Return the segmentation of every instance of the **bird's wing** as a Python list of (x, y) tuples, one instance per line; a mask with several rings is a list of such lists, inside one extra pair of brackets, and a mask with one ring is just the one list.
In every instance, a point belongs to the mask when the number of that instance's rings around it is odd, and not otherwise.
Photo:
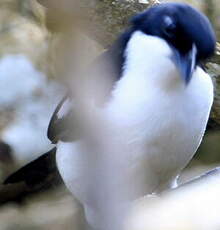
[[(85, 92), (98, 106), (102, 106), (108, 99), (114, 84), (120, 73), (118, 68), (116, 68), (116, 63), (114, 63), (116, 60), (113, 61), (111, 53), (111, 50), (107, 50), (97, 58), (91, 67), (91, 70), (88, 77), (89, 77), (86, 81), (86, 90), (90, 92)], [(53, 114), (49, 123), (47, 134), (49, 140), (55, 145), (59, 140), (66, 142), (71, 142), (76, 140), (80, 137), (78, 123), (75, 115), (74, 114), (74, 108), (71, 96), (67, 94), (60, 102), (57, 106)], [(97, 83), (99, 92), (97, 94)]]
[(66, 95), (60, 102), (56, 108), (50, 120), (47, 132), (48, 139), (54, 144), (55, 144), (60, 140), (64, 142), (68, 142), (76, 140), (79, 138), (79, 132), (78, 123), (76, 118), (74, 115), (74, 109), (71, 100), (70, 96)]
[[(87, 77), (85, 81), (80, 86), (81, 88), (85, 86), (86, 94), (89, 98), (93, 100), (97, 106), (103, 106), (109, 99), (111, 95), (111, 92), (114, 87), (115, 83), (119, 80), (122, 75), (124, 63), (125, 62), (124, 53), (127, 43), (132, 32), (131, 30), (126, 31), (128, 32), (123, 33), (117, 41), (110, 47), (105, 51), (93, 62), (89, 68), (89, 72)], [(52, 116), (48, 129), (48, 133), (47, 134), (52, 143), (56, 144), (60, 140), (66, 142), (71, 142), (76, 140), (80, 138), (80, 128), (76, 117), (74, 113), (73, 103), (71, 102), (71, 98), (69, 95), (64, 97), (58, 105)]]
[[(118, 74), (116, 72), (118, 71), (115, 67), (113, 68), (112, 56), (109, 50), (107, 50), (97, 58), (91, 67), (91, 70), (88, 77), (82, 85), (81, 83), (82, 90), (87, 90), (86, 95), (95, 102), (98, 106), (102, 106), (106, 102), (109, 95), (113, 87), (113, 81), (112, 79), (116, 78)], [(77, 122), (76, 116), (74, 114), (74, 109), (73, 101), (72, 97), (68, 94), (69, 95), (64, 96), (57, 106), (50, 120), (47, 132), (48, 139), (54, 144), (56, 144), (60, 140), (64, 142), (71, 142), (77, 140), (79, 137), (79, 128)], [(97, 88), (97, 83), (98, 85), (98, 91)]]

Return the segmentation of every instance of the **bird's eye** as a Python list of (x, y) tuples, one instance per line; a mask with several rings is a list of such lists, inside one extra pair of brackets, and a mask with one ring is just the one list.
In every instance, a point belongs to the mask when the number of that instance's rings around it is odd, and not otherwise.
[(166, 16), (163, 21), (163, 31), (165, 35), (169, 37), (173, 37), (175, 33), (176, 29), (176, 25), (172, 18), (168, 16)]

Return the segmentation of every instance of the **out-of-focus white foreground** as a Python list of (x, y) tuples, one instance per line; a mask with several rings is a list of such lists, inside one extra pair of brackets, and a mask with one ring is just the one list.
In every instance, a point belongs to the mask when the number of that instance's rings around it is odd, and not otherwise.
[(220, 169), (218, 168), (206, 175), (172, 191), (162, 194), (161, 197), (146, 197), (137, 201), (134, 206), (131, 214), (126, 223), (126, 229), (129, 230), (220, 230)]
[(45, 75), (36, 69), (29, 59), (25, 56), (20, 54), (21, 55), (5, 55), (0, 61), (0, 77), (1, 81), (0, 88), (0, 113), (2, 110), (1, 118), (7, 115), (8, 123), (1, 131), (1, 139), (11, 146), (17, 160), (27, 162), (35, 157), (51, 148), (50, 142), (47, 138), (47, 129), (50, 118), (58, 102), (62, 95), (62, 89), (57, 83), (51, 80), (49, 81)]

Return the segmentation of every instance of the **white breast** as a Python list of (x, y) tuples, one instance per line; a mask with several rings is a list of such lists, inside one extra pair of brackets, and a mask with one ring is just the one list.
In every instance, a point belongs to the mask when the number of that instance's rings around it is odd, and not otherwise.
[[(123, 129), (129, 136), (128, 144), (133, 151), (131, 158), (135, 155), (137, 159), (143, 167), (143, 173), (146, 174), (150, 168), (155, 173), (154, 178), (159, 180), (155, 181), (155, 190), (160, 189), (161, 183), (170, 183), (180, 171), (181, 169), (185, 167), (196, 151), (203, 137), (210, 111), (213, 99), (213, 87), (210, 77), (198, 67), (189, 86), (180, 90), (173, 90), (169, 92), (156, 90), (153, 92), (146, 88), (149, 97), (142, 101), (133, 102), (133, 108), (128, 106), (129, 100), (125, 98), (124, 107), (117, 99), (110, 105), (109, 109), (114, 116), (115, 121), (121, 124), (120, 133)], [(159, 187), (157, 189), (157, 182)]]
[[(166, 42), (161, 39), (145, 35), (140, 32), (136, 32), (128, 43), (127, 52), (126, 68), (122, 77), (115, 87), (110, 101), (104, 109), (104, 113), (112, 122), (118, 126), (113, 135), (118, 139), (126, 137), (124, 141), (128, 147), (128, 151), (124, 154), (124, 161), (128, 162), (128, 166), (129, 170), (126, 181), (133, 187), (138, 188), (133, 198), (150, 193), (160, 191), (171, 185), (173, 181), (180, 171), (185, 167), (196, 151), (203, 137), (210, 111), (213, 100), (213, 86), (210, 78), (199, 66), (195, 71), (191, 81), (187, 86), (182, 81), (176, 68), (170, 58), (172, 52)], [(84, 204), (85, 199), (85, 182), (82, 176), (83, 167), (87, 167), (88, 165), (80, 150), (79, 143), (67, 144), (61, 143), (58, 146), (57, 157), (57, 163), (61, 174), (67, 186), (76, 197)]]
[[(121, 127), (118, 136), (123, 129), (129, 137), (127, 142), (131, 150), (131, 159), (137, 159), (139, 176), (141, 167), (143, 174), (153, 175), (154, 181), (148, 185), (145, 176), (141, 183), (147, 185), (142, 189), (151, 192), (163, 189), (171, 184), (173, 180), (181, 170), (185, 167), (196, 151), (203, 137), (213, 100), (213, 85), (209, 76), (199, 67), (197, 67), (189, 84), (186, 86), (179, 75), (179, 71), (171, 60), (172, 51), (165, 41), (161, 39), (146, 35), (140, 32), (136, 32), (130, 41), (127, 48), (127, 58), (125, 71), (123, 76), (116, 86), (113, 92), (112, 100), (107, 109), (109, 116)], [(148, 51), (151, 55), (145, 53), (144, 48)]]

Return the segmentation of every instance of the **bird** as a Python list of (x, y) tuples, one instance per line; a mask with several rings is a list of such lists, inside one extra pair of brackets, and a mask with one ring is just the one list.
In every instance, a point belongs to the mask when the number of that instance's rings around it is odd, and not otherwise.
[[(212, 56), (215, 50), (216, 38), (211, 24), (206, 16), (196, 9), (186, 3), (164, 3), (154, 6), (132, 17), (130, 25), (109, 48), (97, 59), (98, 63), (103, 63), (102, 73), (95, 82), (101, 84), (104, 78), (111, 78), (110, 82), (103, 92), (101, 99), (93, 96), (100, 110), (120, 129), (114, 133), (119, 139), (126, 133), (125, 142), (129, 150), (123, 154), (123, 160), (129, 162), (130, 166), (129, 170), (129, 186), (138, 188), (132, 195), (133, 200), (148, 194), (158, 194), (170, 188), (177, 186), (177, 178), (192, 158), (200, 145), (205, 132), (213, 100), (213, 84), (210, 77), (203, 68), (205, 61)], [(87, 221), (93, 227), (99, 229), (94, 213), (97, 213), (96, 207), (91, 200), (85, 198), (86, 185), (81, 172), (86, 159), (79, 146), (79, 142), (82, 135), (80, 131), (80, 125), (74, 117), (75, 113), (71, 95), (66, 95), (60, 102), (51, 119), (48, 129), (48, 137), (56, 147), (56, 163), (60, 174), (66, 186), (81, 204), (84, 208)], [(10, 183), (10, 178), (6, 181)]]

